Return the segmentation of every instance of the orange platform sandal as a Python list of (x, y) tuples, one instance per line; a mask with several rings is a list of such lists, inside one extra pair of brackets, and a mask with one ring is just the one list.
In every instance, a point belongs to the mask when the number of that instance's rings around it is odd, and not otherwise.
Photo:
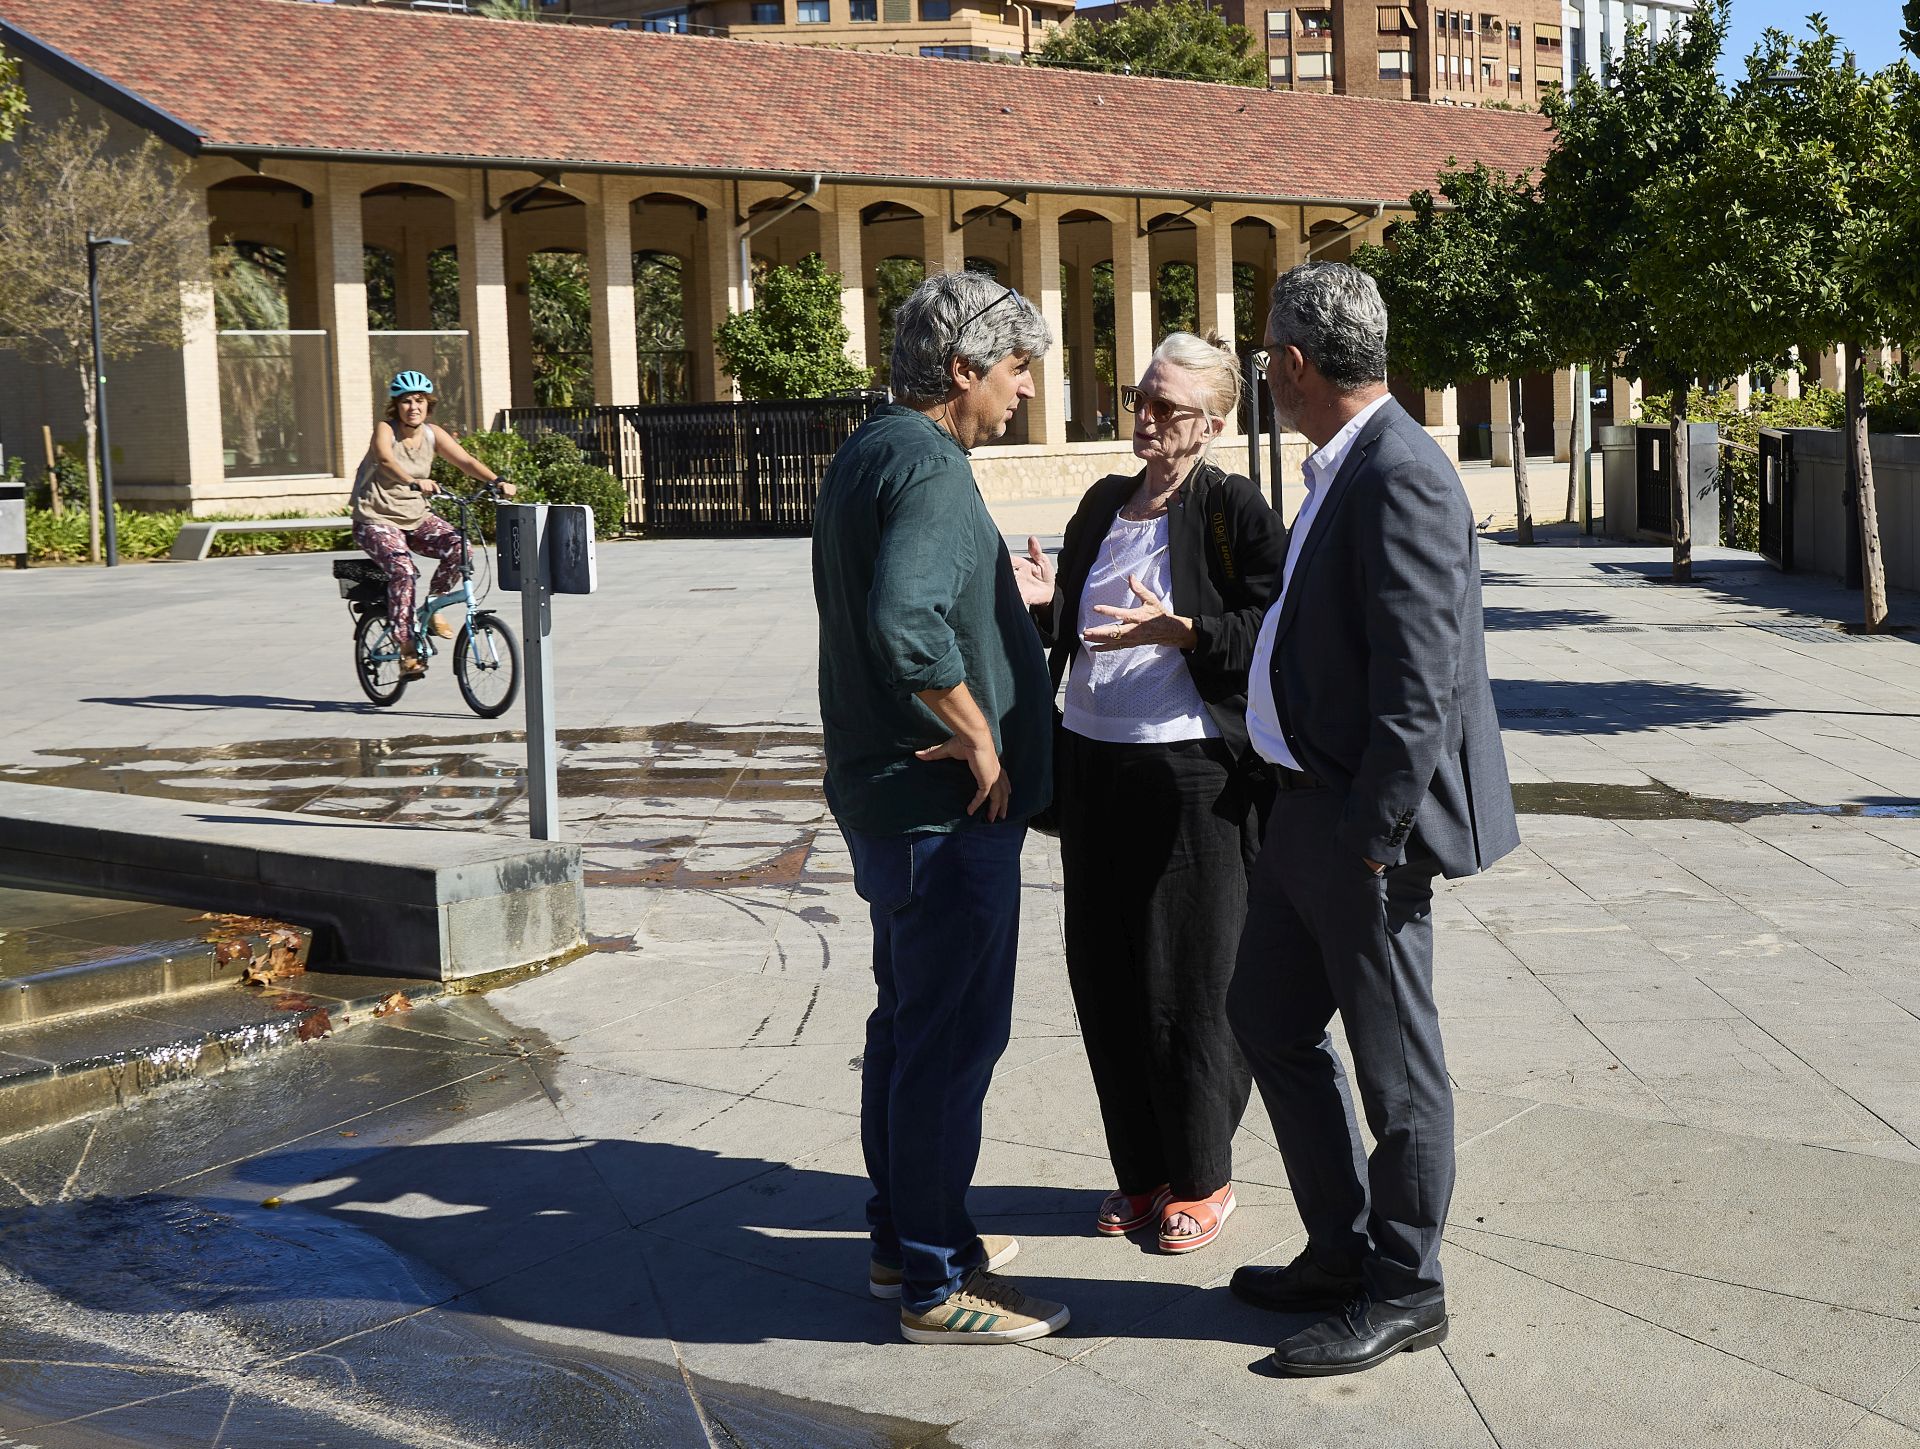
[[(1162, 1252), (1172, 1254), (1191, 1252), (1210, 1244), (1218, 1235), (1237, 1205), (1232, 1185), (1228, 1184), (1217, 1192), (1205, 1198), (1193, 1201), (1167, 1201), (1161, 1210), (1158, 1244)], [(1175, 1218), (1184, 1216), (1199, 1225), (1199, 1231), (1188, 1233), (1169, 1233), (1169, 1225)]]

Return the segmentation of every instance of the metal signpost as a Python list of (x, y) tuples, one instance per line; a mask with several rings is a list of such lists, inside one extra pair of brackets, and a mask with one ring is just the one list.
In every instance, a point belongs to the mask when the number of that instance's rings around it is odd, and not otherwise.
[(558, 839), (557, 747), (554, 716), (551, 647), (551, 600), (554, 593), (587, 594), (595, 591), (597, 579), (592, 508), (584, 505), (513, 504), (497, 503), (498, 587), (522, 594), (522, 634), (526, 672), (525, 698), (528, 759), (527, 784), (532, 839)]

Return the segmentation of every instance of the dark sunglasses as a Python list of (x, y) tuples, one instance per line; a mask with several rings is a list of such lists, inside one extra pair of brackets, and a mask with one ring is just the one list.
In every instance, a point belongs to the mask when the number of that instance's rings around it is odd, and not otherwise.
[(1135, 414), (1145, 412), (1157, 426), (1164, 427), (1183, 417), (1204, 418), (1208, 416), (1203, 409), (1177, 404), (1166, 398), (1144, 393), (1137, 386), (1122, 386), (1120, 404), (1126, 412)]
[(956, 339), (962, 336), (971, 324), (1010, 299), (1018, 300), (1019, 295), (1015, 289), (1008, 285), (1001, 294), (963, 320), (956, 332)]

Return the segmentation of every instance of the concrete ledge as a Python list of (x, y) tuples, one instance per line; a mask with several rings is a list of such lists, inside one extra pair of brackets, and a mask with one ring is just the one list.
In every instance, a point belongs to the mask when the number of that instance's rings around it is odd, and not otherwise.
[(0, 879), (77, 889), (105, 895), (276, 917), (314, 929), (316, 956), (365, 970), (449, 981), (521, 967), (567, 954), (585, 944), (583, 886), (578, 846), (422, 827), (379, 825), (216, 805), (26, 784), (0, 783)]

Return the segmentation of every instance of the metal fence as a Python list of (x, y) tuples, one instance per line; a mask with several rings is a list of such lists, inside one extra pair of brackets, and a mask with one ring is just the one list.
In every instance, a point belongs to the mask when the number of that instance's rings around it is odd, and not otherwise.
[(629, 502), (626, 523), (655, 534), (809, 533), (821, 480), (836, 450), (885, 399), (885, 394), (868, 392), (820, 399), (502, 410), (495, 425), (530, 438), (546, 430), (572, 437), (589, 461), (614, 473), (626, 486)]

